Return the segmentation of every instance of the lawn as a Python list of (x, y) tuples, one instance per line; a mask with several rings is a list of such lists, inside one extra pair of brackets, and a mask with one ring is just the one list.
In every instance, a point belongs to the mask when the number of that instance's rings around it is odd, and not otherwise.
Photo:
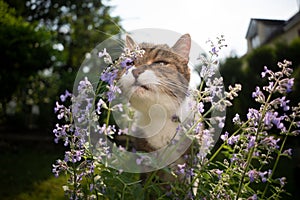
[(65, 199), (63, 194), (62, 185), (65, 181), (63, 177), (59, 178), (55, 178), (52, 173), (52, 163), (54, 163), (57, 158), (62, 157), (63, 150), (60, 145), (56, 145), (52, 141), (35, 139), (36, 140), (14, 140), (0, 139), (0, 198), (3, 200), (26, 200), (28, 199), (33, 200), (37, 199), (41, 200), (46, 199)]

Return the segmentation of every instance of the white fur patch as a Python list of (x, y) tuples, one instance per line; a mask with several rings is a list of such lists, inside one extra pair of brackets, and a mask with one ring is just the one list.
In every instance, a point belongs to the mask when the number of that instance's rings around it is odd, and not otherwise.
[[(136, 126), (143, 131), (142, 135), (154, 149), (159, 149), (168, 145), (175, 135), (179, 123), (171, 120), (174, 115), (178, 116), (182, 123), (191, 113), (191, 109), (188, 108), (191, 100), (187, 97), (179, 106), (177, 100), (162, 92), (159, 88), (159, 77), (156, 76), (154, 72), (150, 70), (146, 70), (139, 75), (136, 80), (131, 71), (137, 68), (133, 67), (125, 74), (119, 80), (123, 94), (125, 94), (131, 104), (136, 110)], [(150, 88), (147, 89), (141, 87), (142, 84)]]

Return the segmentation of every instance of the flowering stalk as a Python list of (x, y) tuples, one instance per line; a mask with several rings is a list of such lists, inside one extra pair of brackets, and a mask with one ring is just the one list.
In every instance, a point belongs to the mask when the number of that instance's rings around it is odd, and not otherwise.
[[(269, 178), (271, 180), (274, 174), (280, 159), (283, 154), (284, 147), (287, 139), (289, 135), (290, 134), (287, 134), (292, 132), (292, 127), (294, 126), (295, 118), (296, 114), (294, 114), (291, 116), (292, 120), (290, 123), (289, 127), (286, 133), (282, 133), (285, 134), (284, 137), (284, 138), (279, 151), (277, 154), (277, 156), (273, 167), (272, 172)], [(270, 181), (268, 181), (262, 194), (261, 198), (263, 199), (267, 191), (270, 184)]]
[[(256, 132), (254, 136), (255, 138), (255, 142), (253, 143), (257, 143), (259, 131), (260, 133), (263, 129), (264, 128), (262, 124), (266, 114), (267, 109), (269, 106), (269, 102), (274, 91), (277, 86), (278, 82), (278, 80), (277, 80), (274, 86), (271, 90), (270, 94), (269, 94), (264, 106), (264, 108), (261, 113), (262, 113), (262, 115), (258, 123), (258, 126)], [(257, 145), (253, 145), (250, 150), (248, 154), (248, 157), (246, 162), (246, 166), (242, 174), (242, 176), (239, 185), (236, 198), (234, 199), (238, 200), (244, 183), (244, 179), (247, 171), (248, 171), (251, 162), (252, 160), (254, 150), (255, 152), (256, 146)]]
[[(268, 188), (279, 183), (280, 187), (277, 187), (277, 194), (273, 194), (268, 198), (278, 198), (283, 189), (286, 178), (274, 179), (274, 174), (281, 156), (290, 155), (290, 150), (283, 150), (288, 136), (298, 134), (300, 125), (300, 104), (296, 107), (292, 107), (292, 113), (290, 114), (289, 100), (284, 95), (292, 90), (293, 79), (289, 78), (292, 72), (288, 65), (292, 64), (287, 61), (278, 64), (282, 71), (273, 72), (266, 67), (261, 77), (268, 77), (269, 85), (263, 87), (261, 92), (260, 87), (256, 87), (253, 97), (261, 106), (259, 110), (249, 108), (246, 121), (242, 122), (237, 113), (232, 122), (239, 127), (232, 134), (225, 132), (220, 138), (225, 142), (207, 159), (214, 141), (213, 135), (224, 127), (225, 117), (213, 113), (224, 114), (227, 107), (232, 105), (231, 101), (236, 97), (241, 89), (241, 85), (229, 86), (228, 91), (223, 88), (223, 79), (217, 75), (216, 58), (220, 49), (224, 47), (224, 36), (218, 38), (217, 46), (210, 40), (211, 49), (209, 59), (203, 56), (199, 57), (203, 65), (199, 73), (201, 80), (199, 88), (192, 93), (195, 101), (190, 104), (193, 120), (180, 124), (176, 131), (181, 131), (195, 141), (191, 150), (191, 155), (184, 156), (186, 163), (177, 165), (177, 169), (170, 169), (170, 174), (176, 177), (183, 177), (190, 181), (186, 184), (179, 180), (174, 180), (167, 191), (162, 189), (167, 183), (156, 183), (156, 177), (159, 172), (153, 172), (143, 184), (135, 175), (126, 173), (121, 170), (114, 170), (109, 167), (108, 158), (112, 156), (108, 143), (115, 134), (127, 134), (130, 129), (130, 120), (128, 130), (122, 130), (109, 122), (114, 109), (128, 109), (124, 105), (113, 105), (112, 101), (117, 98), (121, 91), (118, 87), (116, 79), (121, 69), (125, 73), (132, 67), (134, 59), (142, 55), (143, 51), (139, 49), (131, 50), (125, 48), (119, 58), (114, 61), (105, 49), (98, 54), (108, 66), (103, 73), (99, 75), (100, 81), (95, 90), (89, 80), (85, 78), (79, 82), (77, 95), (66, 92), (60, 96), (61, 102), (71, 101), (73, 106), (66, 106), (56, 103), (55, 112), (62, 125), (58, 123), (53, 131), (55, 135), (55, 142), (63, 141), (65, 146), (69, 146), (69, 150), (65, 152), (65, 160), (58, 160), (53, 166), (53, 173), (57, 176), (63, 172), (70, 175), (68, 185), (64, 187), (65, 193), (72, 199), (128, 199), (143, 198), (139, 195), (144, 193), (144, 198), (162, 198), (166, 197), (174, 199), (257, 199), (259, 195), (262, 199), (268, 196)], [(280, 134), (284, 136), (282, 143), (278, 145), (279, 139), (269, 133), (274, 130), (280, 130)], [(256, 190), (251, 186), (259, 182), (266, 183), (263, 191)], [(265, 169), (272, 159), (275, 153), (275, 162), (271, 170)], [(135, 162), (139, 165), (148, 158), (142, 155)], [(100, 138), (95, 145), (91, 133), (96, 133)], [(126, 159), (126, 154), (121, 153), (116, 161)], [(222, 161), (217, 158), (222, 152), (226, 158)], [(197, 189), (197, 193), (192, 193), (191, 188)], [(260, 165), (255, 167), (254, 161), (258, 161)], [(287, 123), (291, 124), (286, 130), (285, 126)], [(94, 148), (98, 149), (97, 153), (92, 152)], [(120, 147), (120, 153), (126, 151)], [(169, 153), (176, 151), (175, 147)], [(269, 94), (265, 98), (265, 93)]]

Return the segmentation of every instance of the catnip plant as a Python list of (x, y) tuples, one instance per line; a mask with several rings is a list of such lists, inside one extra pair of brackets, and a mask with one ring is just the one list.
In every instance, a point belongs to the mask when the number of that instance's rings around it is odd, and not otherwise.
[[(128, 151), (123, 147), (118, 147), (112, 142), (115, 135), (129, 134), (130, 128), (130, 122), (126, 128), (121, 128), (114, 123), (112, 113), (116, 111), (126, 113), (129, 123), (134, 111), (130, 109), (130, 105), (113, 102), (122, 93), (117, 83), (118, 73), (124, 69), (126, 74), (134, 64), (134, 60), (143, 56), (144, 51), (138, 47), (131, 49), (126, 48), (117, 59), (113, 60), (106, 48), (98, 54), (98, 59), (103, 59), (108, 66), (99, 76), (99, 82), (95, 84), (86, 77), (81, 80), (73, 94), (68, 91), (61, 95), (54, 109), (58, 122), (53, 131), (56, 143), (61, 141), (67, 148), (63, 159), (58, 159), (53, 166), (53, 172), (55, 176), (65, 175), (69, 181), (63, 186), (66, 197), (73, 200), (78, 199), (199, 199), (279, 199), (285, 191), (284, 187), (287, 181), (285, 177), (276, 177), (275, 173), (281, 157), (286, 156), (290, 157), (293, 150), (284, 148), (287, 138), (298, 134), (300, 125), (300, 102), (297, 107), (289, 107), (289, 101), (286, 96), (292, 89), (294, 81), (292, 76), (291, 61), (278, 62), (278, 71), (274, 72), (265, 67), (260, 77), (268, 80), (268, 85), (261, 87), (256, 87), (251, 97), (261, 106), (257, 108), (249, 108), (244, 122), (237, 113), (231, 121), (235, 126), (235, 131), (230, 133), (222, 130), (225, 125), (225, 112), (227, 107), (232, 105), (232, 101), (243, 87), (238, 83), (225, 90), (222, 77), (218, 76), (217, 60), (220, 50), (226, 46), (224, 36), (219, 36), (216, 43), (210, 40), (208, 42), (211, 48), (208, 55), (199, 57), (202, 64), (199, 73), (201, 80), (199, 87), (189, 93), (196, 100), (190, 105), (194, 118), (191, 123), (179, 125), (178, 130), (184, 131), (186, 135), (194, 141), (191, 154), (186, 156), (186, 163), (177, 165), (176, 169), (170, 172), (175, 176), (184, 176), (189, 182), (183, 182), (176, 180), (171, 183), (163, 183), (155, 180), (156, 172), (151, 172), (146, 181), (141, 181), (141, 174), (128, 172), (124, 167), (124, 162), (134, 162), (136, 166), (144, 162), (151, 162), (147, 156), (128, 157)], [(212, 147), (219, 138), (215, 138), (215, 134), (222, 131), (220, 138), (222, 143), (216, 151), (211, 151)]]

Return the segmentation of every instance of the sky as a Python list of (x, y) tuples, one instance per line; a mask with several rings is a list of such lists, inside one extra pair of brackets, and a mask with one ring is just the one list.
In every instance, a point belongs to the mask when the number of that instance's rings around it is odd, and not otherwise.
[(209, 39), (213, 40), (218, 36), (225, 35), (226, 43), (229, 46), (222, 52), (220, 57), (224, 58), (232, 54), (240, 56), (244, 55), (247, 50), (247, 43), (245, 38), (249, 23), (251, 18), (277, 19), (286, 20), (293, 16), (299, 9), (298, 4), (299, 0), (143, 0), (113, 0), (108, 4), (115, 6), (111, 14), (114, 16), (120, 16), (122, 20), (121, 24), (124, 29), (129, 32), (134, 30), (148, 28), (157, 28), (171, 30), (182, 34), (189, 33), (193, 41), (203, 48), (205, 51), (209, 51), (209, 45), (205, 42)]

